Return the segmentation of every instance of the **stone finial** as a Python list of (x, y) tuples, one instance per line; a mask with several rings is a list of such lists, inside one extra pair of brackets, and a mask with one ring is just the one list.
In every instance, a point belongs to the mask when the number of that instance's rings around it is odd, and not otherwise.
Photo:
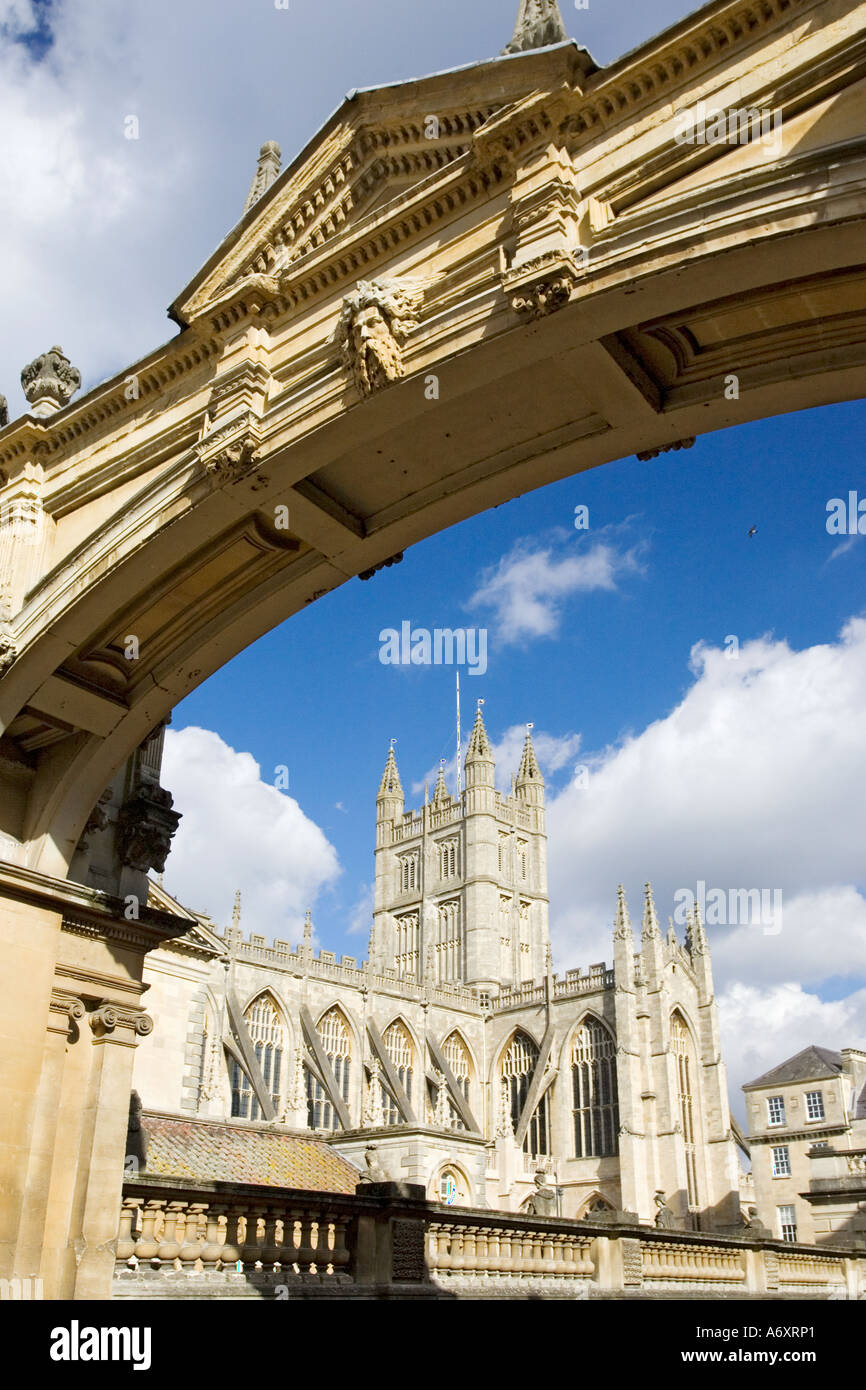
[(4, 427), (9, 423), (8, 405), (6, 397), (0, 393), (0, 428)]
[(241, 913), (241, 889), (236, 890), (232, 914), (232, 924), (235, 929), (240, 929)]
[(507, 55), (542, 48), (562, 42), (569, 39), (557, 0), (521, 0), (512, 40), (502, 52)]
[(624, 887), (620, 884), (617, 890), (617, 904), (614, 927), (614, 939), (631, 939), (633, 935), (631, 923), (626, 900)]
[(436, 784), (434, 790), (433, 803), (434, 807), (440, 806), (446, 801), (450, 800), (450, 796), (445, 779), (444, 760), (441, 759)]
[(311, 953), (312, 949), (312, 929), (311, 912), (308, 908), (305, 914), (305, 918), (303, 930), (303, 941), (302, 948), (305, 953)]
[(516, 781), (516, 787), (531, 781), (544, 785), (544, 779), (539, 766), (533, 745), (531, 733), (533, 725), (527, 724), (525, 741)]
[(392, 796), (403, 797), (403, 792), (396, 761), (392, 740), (379, 788), (379, 797)]
[(437, 1129), (450, 1129), (452, 1125), (451, 1109), (449, 1101), (447, 1082), (443, 1073), (437, 1070), (435, 1076), (437, 1087), (437, 1093), (434, 1117), (434, 1124)]
[(49, 416), (65, 406), (81, 385), (81, 374), (69, 361), (59, 346), (54, 346), (25, 367), (21, 373), (21, 382), (25, 397), (32, 407), (32, 414), (39, 417)]
[(244, 214), (258, 201), (279, 176), (281, 165), (281, 152), (279, 144), (274, 141), (267, 141), (261, 147), (255, 172), (244, 207)]
[(645, 888), (645, 900), (642, 924), (642, 934), (645, 940), (660, 940), (660, 929), (651, 883), (646, 883)]
[(493, 755), (483, 718), (482, 711), (483, 701), (479, 699), (476, 714), (475, 721), (472, 731), (466, 755), (466, 762), (479, 759), (493, 760)]

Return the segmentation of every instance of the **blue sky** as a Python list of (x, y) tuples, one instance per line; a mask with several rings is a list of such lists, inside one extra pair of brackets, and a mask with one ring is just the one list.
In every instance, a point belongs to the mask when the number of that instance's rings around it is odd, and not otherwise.
[[(698, 440), (694, 449), (643, 463), (628, 458), (524, 497), (420, 545), (369, 583), (350, 582), (240, 655), (177, 709), (167, 745), (165, 781), (184, 817), (166, 873), (166, 888), (226, 924), (237, 887), (242, 888), (245, 929), (296, 939), (307, 904), (326, 948), (365, 955), (377, 785), (392, 736), (409, 802), (453, 746), (454, 670), (386, 667), (377, 659), (383, 627), (486, 627), (490, 666), (484, 677), (463, 676), (465, 722), (480, 695), (506, 784), (530, 720), (548, 781), (552, 931), (557, 968), (608, 958), (616, 882), (625, 882), (636, 923), (643, 880), (653, 878), (663, 922), (682, 886), (762, 887), (784, 891), (784, 928), (719, 927), (711, 933), (725, 1044), (734, 1085), (812, 1041), (833, 1047), (866, 1043), (866, 797), (866, 542), (827, 535), (827, 500), (866, 488), (862, 456), (865, 405), (856, 403), (769, 420)], [(25, 407), (17, 382), (22, 364), (59, 341), (91, 387), (175, 334), (164, 311), (240, 215), (261, 141), (277, 138), (288, 161), (352, 88), (408, 78), (493, 56), (510, 37), (518, 0), (465, 0), (292, 3), (286, 12), (266, 0), (131, 0), (110, 9), (102, 0), (0, 0), (0, 127), (11, 134), (0, 161), (0, 262), (6, 270), (0, 385), (14, 417)], [(571, 32), (605, 64), (688, 12), (681, 0), (593, 0), (587, 11), (562, 5)], [(574, 530), (574, 508), (589, 507), (590, 530)], [(140, 139), (123, 138), (127, 115), (139, 117)], [(289, 769), (288, 791), (273, 786), (277, 766)]]

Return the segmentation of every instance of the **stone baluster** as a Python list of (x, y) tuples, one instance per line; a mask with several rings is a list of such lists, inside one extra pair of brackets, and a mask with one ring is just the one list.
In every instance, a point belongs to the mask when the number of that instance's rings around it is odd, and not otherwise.
[(445, 1271), (452, 1269), (452, 1255), (451, 1250), (452, 1244), (450, 1226), (439, 1226), (434, 1236), (436, 1247), (433, 1259), (433, 1268)]
[(141, 1234), (135, 1246), (135, 1255), (141, 1261), (148, 1261), (156, 1257), (159, 1247), (159, 1243), (155, 1236), (155, 1228), (158, 1217), (165, 1205), (164, 1201), (150, 1200), (146, 1203), (142, 1216), (142, 1229)]
[(177, 1226), (185, 1207), (185, 1203), (181, 1201), (168, 1202), (165, 1214), (162, 1235), (158, 1250), (158, 1257), (161, 1263), (173, 1266), (180, 1253), (181, 1243), (177, 1237)]
[(198, 1254), (205, 1271), (212, 1270), (221, 1258), (222, 1254), (222, 1244), (219, 1239), (220, 1229), (220, 1216), (227, 1209), (223, 1206), (209, 1205), (206, 1214), (206, 1238), (205, 1243)]
[(135, 1252), (136, 1239), (131, 1232), (137, 1216), (140, 1203), (140, 1198), (124, 1198), (122, 1207), (116, 1249), (116, 1264), (124, 1264)]
[(315, 1261), (315, 1248), (312, 1238), (313, 1219), (308, 1212), (302, 1209), (295, 1209), (293, 1213), (294, 1219), (300, 1224), (299, 1243), (295, 1253), (295, 1259), (301, 1276), (307, 1278), (310, 1274), (310, 1265)]
[(487, 1249), (486, 1266), (489, 1274), (497, 1278), (501, 1272), (501, 1238), (502, 1232), (498, 1229), (490, 1229), (487, 1234)]
[(503, 1275), (507, 1276), (513, 1273), (515, 1268), (514, 1249), (514, 1239), (512, 1231), (507, 1228), (502, 1230), (500, 1238), (500, 1247), (499, 1266)]
[(241, 1243), (239, 1237), (239, 1230), (242, 1210), (235, 1205), (231, 1205), (226, 1208), (225, 1242), (222, 1247), (221, 1260), (224, 1268), (234, 1267), (241, 1258)]
[(529, 1263), (529, 1273), (540, 1274), (544, 1273), (544, 1262), (542, 1256), (542, 1238), (540, 1233), (535, 1232), (531, 1239), (531, 1257)]
[(466, 1229), (464, 1236), (464, 1253), (463, 1268), (469, 1273), (473, 1274), (477, 1272), (476, 1260), (477, 1250), (477, 1237), (478, 1227), (471, 1226)]
[(451, 1252), (450, 1257), (450, 1268), (456, 1272), (461, 1272), (466, 1266), (464, 1250), (464, 1233), (462, 1229), (453, 1226), (449, 1228)]
[(277, 1243), (276, 1232), (277, 1223), (281, 1209), (277, 1207), (268, 1207), (264, 1214), (265, 1226), (264, 1239), (259, 1254), (263, 1272), (271, 1272), (275, 1264), (281, 1261), (283, 1250), (282, 1246)]
[(198, 1261), (204, 1242), (199, 1233), (199, 1225), (202, 1214), (206, 1211), (207, 1204), (199, 1203), (188, 1204), (185, 1215), (183, 1243), (180, 1252), (179, 1257), (183, 1266), (188, 1267), (194, 1266)]
[(489, 1250), (489, 1231), (485, 1228), (477, 1228), (476, 1243), (475, 1268), (480, 1275), (486, 1275), (490, 1267)]
[(556, 1273), (555, 1265), (554, 1244), (552, 1236), (548, 1233), (542, 1235), (541, 1240), (541, 1272), (548, 1276)]

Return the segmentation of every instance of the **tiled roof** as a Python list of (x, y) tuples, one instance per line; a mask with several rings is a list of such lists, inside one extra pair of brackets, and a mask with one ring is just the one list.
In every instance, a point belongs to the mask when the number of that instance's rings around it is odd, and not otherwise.
[(744, 1089), (836, 1077), (842, 1070), (842, 1058), (840, 1053), (814, 1045), (810, 1045), (797, 1054), (743, 1087)]
[(313, 1138), (250, 1126), (219, 1123), (200, 1119), (183, 1119), (144, 1111), (140, 1119), (146, 1136), (146, 1165), (141, 1175), (171, 1176), (193, 1180), (245, 1183), (327, 1192), (354, 1193), (360, 1172), (325, 1142)]

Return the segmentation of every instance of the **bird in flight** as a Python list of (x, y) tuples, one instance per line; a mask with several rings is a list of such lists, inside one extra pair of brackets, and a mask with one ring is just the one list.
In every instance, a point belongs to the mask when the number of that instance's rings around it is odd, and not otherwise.
[(747, 534), (751, 538), (755, 536), (758, 528), (756, 526), (752, 526)]

